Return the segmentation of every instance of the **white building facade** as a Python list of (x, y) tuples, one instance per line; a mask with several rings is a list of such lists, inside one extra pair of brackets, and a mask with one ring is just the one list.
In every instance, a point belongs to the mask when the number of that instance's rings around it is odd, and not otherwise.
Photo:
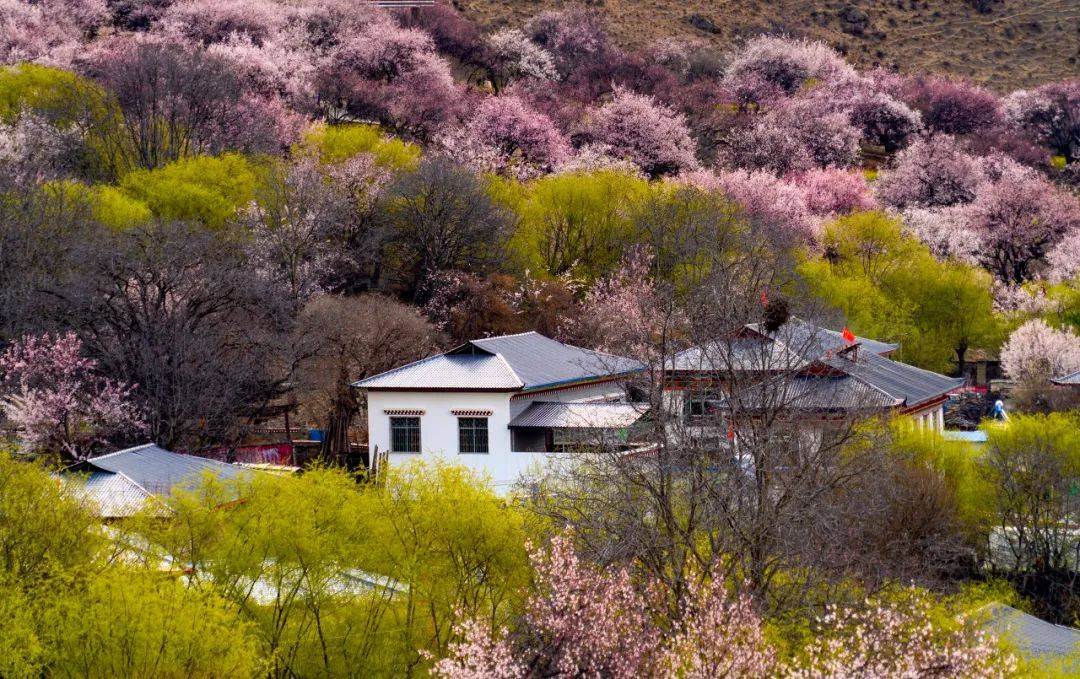
[(635, 361), (571, 346), (532, 332), (472, 341), (453, 350), (359, 381), (354, 386), (367, 392), (369, 459), (396, 465), (419, 459), (443, 458), (487, 476), (498, 489), (505, 490), (529, 474), (568, 458), (565, 450), (582, 436), (607, 435), (616, 436), (640, 418), (644, 410), (627, 402), (623, 381), (641, 368)]

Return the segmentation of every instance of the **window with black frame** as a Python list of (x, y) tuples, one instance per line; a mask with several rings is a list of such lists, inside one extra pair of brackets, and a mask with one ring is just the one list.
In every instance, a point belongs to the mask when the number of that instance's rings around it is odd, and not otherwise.
[(459, 417), (459, 453), (489, 453), (488, 426), (487, 417)]
[(391, 437), (391, 452), (400, 453), (420, 453), (420, 417), (390, 417)]
[(711, 414), (720, 398), (720, 394), (714, 390), (693, 390), (687, 392), (687, 396), (685, 402), (685, 415), (687, 419), (699, 419)]

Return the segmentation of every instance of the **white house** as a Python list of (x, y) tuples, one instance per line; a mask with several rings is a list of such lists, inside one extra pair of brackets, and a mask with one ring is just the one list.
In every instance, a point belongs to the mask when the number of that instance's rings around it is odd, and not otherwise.
[(440, 456), (489, 475), (496, 486), (506, 487), (537, 465), (547, 463), (574, 444), (588, 437), (618, 438), (645, 413), (644, 407), (628, 402), (622, 380), (643, 368), (634, 360), (568, 345), (532, 332), (469, 341), (451, 350), (354, 383), (354, 387), (367, 391), (369, 451), (373, 460), (385, 452), (391, 465), (427, 456)]

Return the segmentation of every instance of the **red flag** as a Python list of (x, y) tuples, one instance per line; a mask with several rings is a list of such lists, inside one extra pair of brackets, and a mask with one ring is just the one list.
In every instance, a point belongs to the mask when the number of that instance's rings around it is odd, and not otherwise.
[(761, 302), (763, 306), (767, 306), (767, 298), (766, 291), (762, 289), (761, 296)]
[(735, 431), (733, 423), (729, 423), (729, 426), (727, 432), (727, 437), (729, 441), (733, 441), (735, 438)]
[(842, 332), (842, 336), (845, 341), (849, 344), (853, 344), (856, 340), (856, 336), (851, 332), (849, 328), (845, 326)]

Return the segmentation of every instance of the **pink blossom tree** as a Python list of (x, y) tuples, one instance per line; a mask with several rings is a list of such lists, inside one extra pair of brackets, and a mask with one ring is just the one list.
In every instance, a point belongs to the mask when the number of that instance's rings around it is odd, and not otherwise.
[(689, 173), (681, 177), (681, 181), (703, 190), (723, 192), (737, 205), (754, 226), (786, 234), (801, 243), (813, 243), (817, 238), (820, 221), (807, 207), (805, 191), (794, 183), (785, 181), (768, 172), (762, 171), (750, 172), (739, 170), (716, 173), (700, 172)]
[(954, 258), (971, 262), (975, 261), (976, 240), (967, 227), (965, 206), (958, 205), (941, 208), (909, 208), (902, 213), (905, 230), (928, 246), (935, 256), (942, 258)]
[(809, 151), (801, 140), (784, 127), (776, 124), (774, 117), (753, 121), (747, 124), (733, 126), (722, 135), (717, 151), (717, 161), (720, 166), (732, 171), (764, 172), (783, 176), (807, 171), (815, 166)]
[(863, 138), (871, 144), (882, 146), (887, 152), (892, 153), (905, 146), (910, 138), (922, 129), (922, 120), (920, 115), (905, 104), (883, 92), (864, 90), (850, 99), (847, 105), (850, 121), (862, 131)]
[(93, 447), (115, 436), (126, 436), (145, 431), (146, 425), (140, 412), (131, 399), (133, 386), (98, 375), (96, 362), (81, 355), (82, 344), (73, 332), (60, 335), (26, 336), (10, 345), (0, 357), (5, 389), (0, 405), (5, 415), (17, 429), (29, 452), (55, 454), (77, 460), (89, 454)]
[(637, 248), (630, 253), (613, 273), (597, 281), (586, 293), (579, 312), (575, 317), (567, 320), (564, 332), (577, 342), (613, 354), (631, 356), (644, 360), (655, 358), (648, 355), (656, 348), (653, 341), (661, 329), (656, 325), (663, 315), (658, 312), (661, 302), (652, 273), (653, 255), (645, 248)]
[(882, 173), (877, 188), (878, 197), (887, 205), (902, 209), (909, 207), (938, 207), (970, 202), (975, 196), (976, 190), (984, 178), (980, 162), (960, 149), (952, 137), (946, 135), (918, 138), (906, 149), (897, 154), (892, 168)]
[(523, 180), (550, 172), (570, 156), (570, 145), (548, 116), (531, 109), (521, 98), (511, 95), (483, 98), (471, 117), (460, 127), (443, 134), (437, 140), (450, 156), (472, 163), (484, 170), (500, 173)]
[(996, 95), (985, 89), (959, 79), (933, 76), (924, 76), (904, 80), (899, 89), (900, 98), (921, 113), (923, 122), (929, 130), (952, 135), (964, 135), (993, 127), (1002, 119), (1002, 106)]
[(233, 36), (242, 36), (258, 46), (268, 40), (284, 27), (287, 16), (285, 5), (268, 0), (217, 0), (210, 2), (203, 0), (182, 0), (169, 6), (162, 16), (159, 31), (205, 45), (226, 41)]
[(501, 87), (519, 78), (535, 78), (545, 80), (556, 80), (559, 76), (553, 56), (544, 49), (532, 41), (519, 29), (504, 29), (488, 36), (487, 45), (496, 87)]
[(597, 60), (613, 49), (609, 42), (602, 19), (597, 13), (581, 8), (576, 8), (560, 11), (545, 11), (536, 15), (525, 24), (524, 32), (534, 42), (553, 55), (560, 73), (565, 76), (584, 63)]
[(998, 181), (982, 183), (974, 200), (964, 211), (967, 228), (975, 240), (976, 257), (1002, 282), (1019, 284), (1032, 278), (1050, 250), (1066, 236), (1080, 228), (1080, 203), (1075, 196), (1063, 191), (1048, 181), (1022, 168), (1005, 169)]
[(431, 37), (419, 30), (402, 28), (383, 22), (372, 22), (355, 33), (343, 38), (333, 50), (317, 77), (318, 98), (331, 107), (340, 107), (353, 116), (375, 119), (422, 138), (428, 137), (456, 116), (463, 98), (446, 61), (437, 55)]
[(802, 188), (807, 209), (813, 214), (821, 216), (840, 215), (862, 210), (876, 209), (878, 205), (872, 191), (861, 173), (835, 168), (825, 168), (812, 170), (796, 177), (794, 182)]
[(7, 0), (0, 4), (0, 64), (13, 64), (21, 62), (36, 62), (51, 66), (68, 67), (79, 53), (95, 19), (97, 3), (103, 10), (104, 2), (96, 3), (92, 0), (85, 3), (86, 8), (80, 8), (78, 2), (71, 2), (71, 7), (65, 7), (63, 2), (32, 3), (21, 0)]
[(1014, 656), (1000, 653), (993, 638), (969, 623), (960, 625), (956, 630), (942, 630), (930, 623), (930, 605), (924, 598), (912, 596), (913, 600), (886, 604), (868, 602), (864, 608), (850, 610), (834, 609), (817, 622), (818, 627), (809, 644), (782, 675), (790, 679), (850, 678), (883, 679), (891, 677), (921, 677), (932, 676), (1001, 678), (1013, 676), (1018, 664)]
[(855, 71), (839, 54), (823, 43), (768, 36), (762, 36), (751, 40), (734, 54), (725, 73), (725, 79), (741, 78), (747, 73), (754, 73), (778, 86), (788, 94), (793, 94), (809, 80), (834, 81), (855, 77)]
[(1016, 91), (1005, 100), (1005, 115), (1009, 121), (1031, 132), (1039, 141), (1058, 155), (1064, 156), (1067, 162), (1080, 161), (1080, 78), (1073, 79), (1050, 83), (1030, 91)]
[(1000, 356), (1003, 369), (1010, 378), (1027, 385), (1047, 383), (1051, 378), (1080, 370), (1080, 337), (1070, 330), (1053, 328), (1041, 319), (1033, 319), (1018, 327), (1009, 337), (1001, 349)]
[(515, 630), (499, 629), (493, 636), (481, 620), (464, 620), (455, 627), (461, 641), (451, 644), (449, 656), (436, 663), (432, 674), (447, 679), (510, 679), (553, 676), (592, 676), (615, 677), (659, 676), (704, 679), (710, 677), (756, 678), (769, 675), (797, 679), (951, 676), (1008, 677), (1017, 669), (1016, 658), (999, 651), (994, 639), (964, 620), (948, 628), (931, 623), (930, 603), (912, 591), (910, 601), (887, 604), (868, 602), (854, 609), (834, 609), (814, 623), (816, 633), (791, 661), (781, 665), (752, 602), (745, 592), (733, 594), (720, 578), (693, 578), (674, 615), (662, 605), (649, 581), (635, 581), (625, 568), (600, 569), (576, 555), (567, 536), (555, 537), (549, 551), (532, 553), (537, 585)]
[(587, 124), (588, 135), (592, 141), (606, 145), (613, 155), (630, 160), (652, 177), (673, 174), (696, 167), (695, 145), (689, 134), (684, 116), (657, 102), (650, 96), (638, 94), (616, 87), (612, 100), (589, 113)]
[(284, 97), (295, 109), (306, 110), (312, 108), (314, 103), (313, 79), (315, 72), (314, 61), (308, 52), (297, 48), (278, 37), (266, 39), (258, 43), (242, 33), (233, 33), (225, 40), (213, 43), (206, 48), (207, 54), (231, 63), (244, 81), (249, 90), (258, 95), (267, 98)]
[(549, 552), (534, 552), (532, 558), (538, 584), (515, 634), (504, 630), (492, 638), (482, 624), (474, 621), (458, 625), (462, 641), (452, 646), (450, 656), (435, 665), (434, 675), (450, 679), (489, 677), (500, 679), (548, 676), (608, 676), (612, 677), (663, 676), (705, 677), (718, 676), (751, 677), (765, 675), (775, 667), (775, 654), (765, 645), (761, 624), (747, 596), (731, 597), (720, 581), (694, 587), (684, 606), (685, 613), (673, 629), (665, 630), (658, 623), (662, 616), (660, 602), (650, 586), (636, 583), (625, 568), (602, 570), (581, 560), (565, 535), (554, 538)]
[(1051, 282), (1059, 283), (1073, 280), (1080, 276), (1080, 229), (1074, 229), (1069, 233), (1055, 246), (1051, 249), (1046, 258), (1048, 266), (1047, 277)]

